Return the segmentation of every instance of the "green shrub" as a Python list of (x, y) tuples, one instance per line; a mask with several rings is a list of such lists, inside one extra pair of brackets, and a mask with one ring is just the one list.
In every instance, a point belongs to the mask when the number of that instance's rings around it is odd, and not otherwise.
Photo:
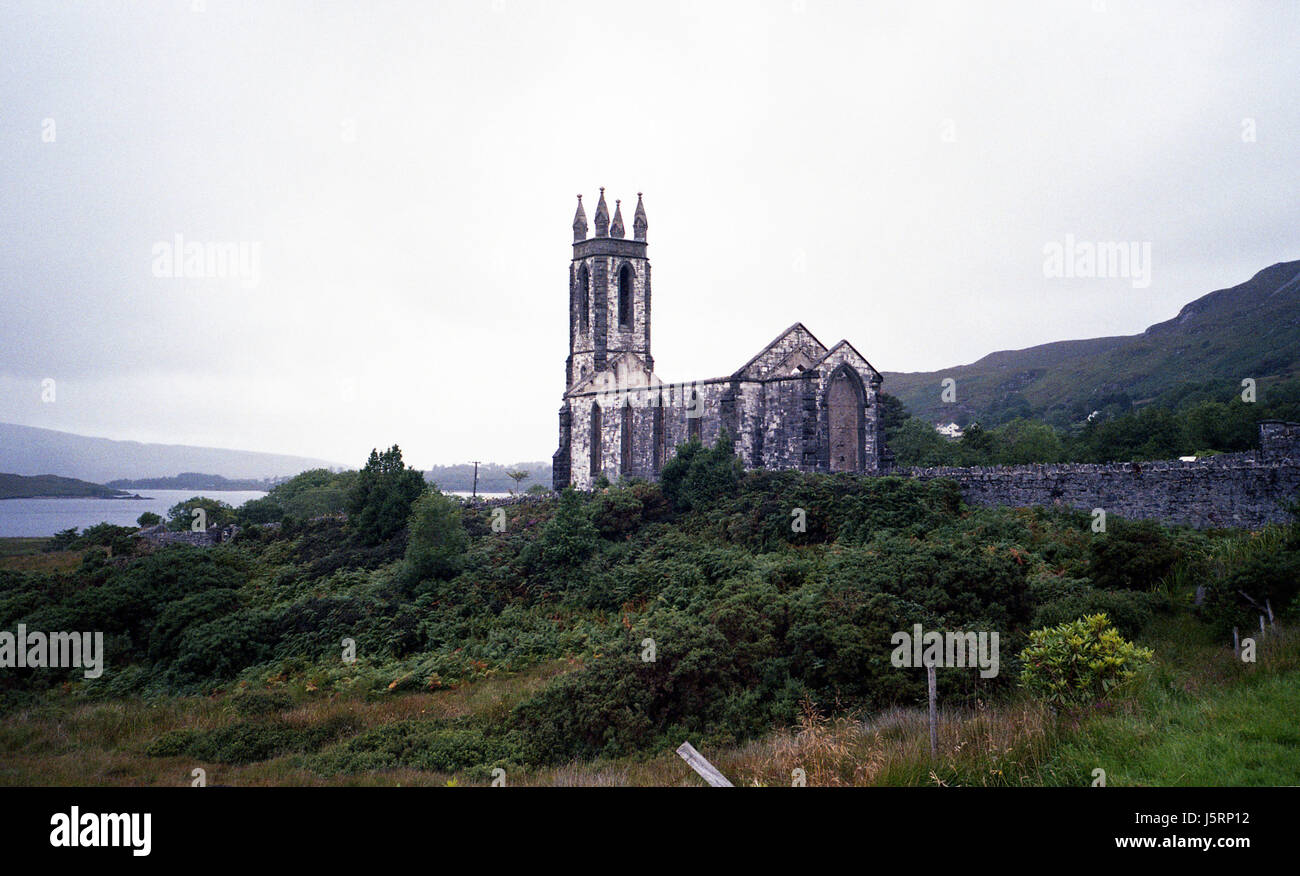
[(226, 502), (200, 496), (196, 496), (174, 505), (168, 510), (167, 529), (173, 531), (189, 531), (196, 520), (195, 511), (201, 509), (203, 513), (203, 521), (205, 528), (215, 526), (224, 526), (235, 521), (235, 510)]
[(145, 749), (146, 754), (153, 757), (167, 757), (185, 755), (199, 735), (199, 731), (187, 729), (167, 731), (148, 744)]
[(603, 538), (610, 539), (626, 538), (648, 522), (662, 519), (667, 509), (667, 501), (658, 485), (638, 481), (618, 486), (596, 495), (593, 499), (592, 521)]
[(1030, 643), (1019, 655), (1022, 665), (1020, 683), (1031, 694), (1057, 706), (1091, 703), (1106, 698), (1152, 660), (1155, 653), (1125, 640), (1111, 624), (1105, 614), (1095, 614), (1074, 621), (1030, 632)]
[(427, 485), (421, 472), (404, 464), (400, 449), (396, 444), (383, 453), (373, 450), (366, 465), (360, 472), (348, 495), (347, 510), (350, 525), (363, 544), (376, 545), (397, 536), (406, 526), (415, 500), (426, 491)]
[(663, 493), (678, 511), (707, 508), (734, 495), (744, 474), (743, 465), (735, 453), (733, 440), (724, 429), (722, 434), (712, 447), (706, 448), (698, 441), (690, 441), (678, 446), (676, 454), (661, 470), (660, 482)]
[(240, 691), (231, 698), (231, 703), (237, 713), (246, 717), (262, 717), (290, 709), (293, 705), (293, 698), (288, 693), (256, 690)]
[(245, 609), (193, 626), (185, 630), (177, 646), (177, 656), (169, 672), (178, 684), (191, 684), (232, 678), (243, 668), (270, 658), (275, 640), (275, 614)]
[(270, 495), (246, 502), (235, 510), (236, 523), (245, 528), (257, 525), (282, 521), (285, 515), (284, 509), (280, 502), (273, 496)]
[(76, 549), (84, 549), (95, 546), (108, 548), (115, 557), (130, 555), (134, 552), (136, 527), (119, 526), (104, 522), (86, 528), (73, 546)]
[(1037, 629), (1052, 627), (1092, 615), (1103, 614), (1109, 618), (1121, 635), (1130, 638), (1137, 636), (1150, 622), (1153, 616), (1153, 599), (1150, 594), (1134, 592), (1098, 590), (1091, 588), (1085, 588), (1080, 591), (1057, 597), (1039, 606), (1032, 617), (1031, 626)]
[(1288, 550), (1279, 546), (1271, 551), (1253, 551), (1227, 570), (1223, 576), (1210, 582), (1202, 612), (1220, 635), (1225, 635), (1235, 626), (1243, 630), (1258, 628), (1259, 616), (1266, 615), (1267, 607), (1271, 605), (1275, 615), (1292, 615), (1300, 611), (1300, 550)]
[(349, 715), (334, 716), (319, 724), (304, 727), (280, 721), (245, 721), (205, 731), (187, 730), (169, 731), (153, 741), (144, 750), (150, 756), (170, 756), (187, 755), (201, 761), (234, 764), (258, 762), (291, 753), (304, 753), (314, 751), (345, 734), (355, 730), (354, 720)]
[(432, 578), (441, 579), (451, 578), (459, 571), (469, 541), (461, 520), (461, 509), (456, 501), (436, 490), (422, 494), (414, 503), (408, 526), (408, 537), (405, 558), (405, 573), (411, 583)]
[(553, 517), (543, 526), (539, 538), (529, 546), (524, 559), (539, 575), (560, 586), (567, 584), (581, 565), (596, 549), (599, 542), (599, 533), (591, 519), (591, 512), (583, 497), (571, 488), (567, 488), (562, 492)]
[(44, 551), (49, 552), (65, 551), (73, 548), (79, 538), (78, 528), (72, 527), (67, 529), (59, 531), (47, 541), (43, 548)]
[(1112, 520), (1108, 532), (1093, 536), (1089, 548), (1089, 574), (1095, 586), (1108, 589), (1149, 590), (1170, 572), (1183, 555), (1176, 542), (1160, 524), (1150, 520), (1138, 521)]
[(353, 773), (374, 770), (404, 768), (446, 772), (503, 765), (515, 759), (515, 750), (504, 738), (488, 736), (480, 728), (468, 726), (452, 726), (439, 722), (407, 720), (376, 727), (308, 760), (310, 767), (324, 773)]

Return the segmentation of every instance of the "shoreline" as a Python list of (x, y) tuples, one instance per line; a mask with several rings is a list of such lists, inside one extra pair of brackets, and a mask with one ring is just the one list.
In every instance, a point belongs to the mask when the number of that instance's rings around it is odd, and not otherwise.
[(0, 497), (0, 501), (28, 499), (90, 499), (113, 500), (142, 500), (149, 501), (152, 497), (143, 496), (137, 493), (132, 495), (106, 496), (89, 494), (85, 495), (29, 495)]

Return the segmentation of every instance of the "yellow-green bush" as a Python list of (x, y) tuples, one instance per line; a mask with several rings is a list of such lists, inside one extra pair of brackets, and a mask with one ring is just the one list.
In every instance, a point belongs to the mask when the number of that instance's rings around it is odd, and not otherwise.
[(1020, 678), (1021, 685), (1032, 694), (1056, 705), (1085, 704), (1103, 699), (1132, 678), (1155, 656), (1152, 650), (1139, 647), (1123, 638), (1103, 612), (1030, 633), (1030, 644), (1019, 654), (1023, 666)]

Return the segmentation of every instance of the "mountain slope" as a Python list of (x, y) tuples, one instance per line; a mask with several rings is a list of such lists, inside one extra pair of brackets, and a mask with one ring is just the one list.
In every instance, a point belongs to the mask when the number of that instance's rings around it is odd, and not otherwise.
[(181, 472), (203, 471), (229, 478), (262, 478), (296, 474), (306, 469), (337, 466), (324, 460), (260, 452), (122, 441), (84, 436), (52, 430), (0, 423), (0, 471), (26, 475), (56, 474), (102, 484), (115, 479), (129, 479), (175, 475)]
[[(1209, 384), (1225, 399), (1240, 391), (1242, 378), (1255, 378), (1263, 394), (1267, 379), (1300, 374), (1300, 260), (1272, 265), (1240, 285), (1212, 292), (1185, 305), (1175, 318), (1152, 326), (1139, 335), (1049, 343), (1021, 350), (995, 352), (971, 364), (932, 372), (884, 373), (884, 391), (901, 399), (915, 416), (936, 423), (952, 421), (998, 423), (1019, 415), (1075, 422), (1111, 401), (1139, 403), (1176, 393), (1188, 385)], [(941, 381), (949, 376), (957, 381), (957, 402), (949, 405), (941, 400)]]

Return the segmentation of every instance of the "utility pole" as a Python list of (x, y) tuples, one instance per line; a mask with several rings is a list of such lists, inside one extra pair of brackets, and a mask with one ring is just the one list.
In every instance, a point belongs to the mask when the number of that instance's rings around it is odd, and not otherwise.
[(472, 494), (472, 498), (476, 498), (477, 492), (477, 487), (478, 467), (481, 461), (472, 461), (474, 468), (474, 476)]

